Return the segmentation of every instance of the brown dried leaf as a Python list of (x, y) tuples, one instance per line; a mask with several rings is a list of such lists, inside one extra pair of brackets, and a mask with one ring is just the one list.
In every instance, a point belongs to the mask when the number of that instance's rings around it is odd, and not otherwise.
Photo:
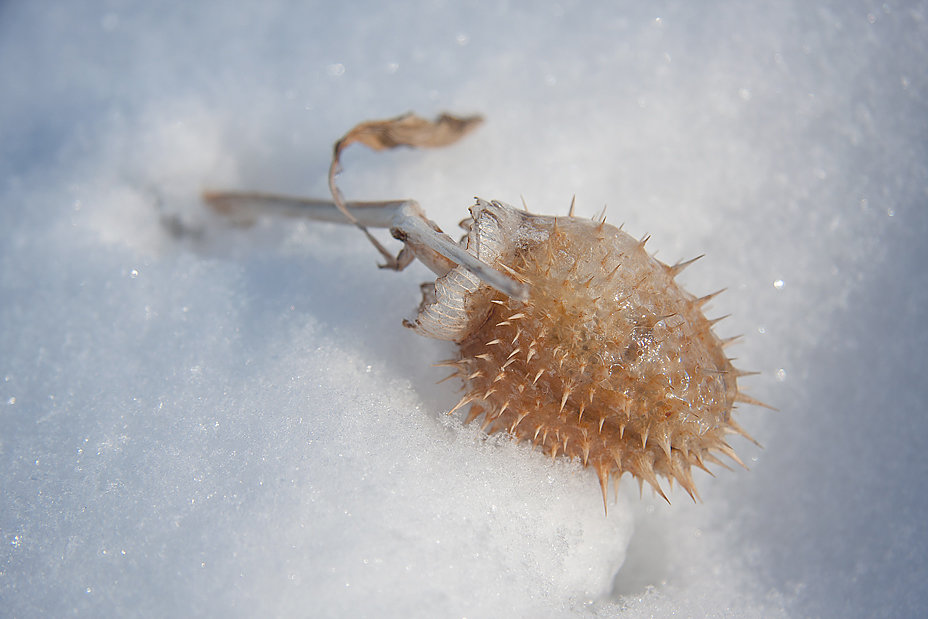
[(402, 146), (421, 147), (443, 147), (453, 143), (480, 125), (483, 120), (481, 116), (457, 117), (447, 114), (441, 114), (434, 122), (410, 113), (392, 119), (369, 121), (358, 124), (336, 143), (334, 156), (337, 161), (343, 150), (353, 143), (361, 143), (376, 151)]

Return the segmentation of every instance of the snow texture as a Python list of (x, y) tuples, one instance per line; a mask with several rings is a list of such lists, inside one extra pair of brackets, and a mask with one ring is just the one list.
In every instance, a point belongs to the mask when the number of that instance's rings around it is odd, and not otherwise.
[[(928, 231), (928, 5), (924, 2), (371, 2), (111, 2), (0, 3), (0, 521), (0, 602), (5, 616), (778, 616), (916, 616), (926, 608), (928, 435), (926, 238)], [(670, 261), (708, 254), (681, 277), (694, 294), (728, 286), (709, 314), (733, 314), (717, 328), (722, 336), (743, 333), (738, 365), (761, 373), (741, 381), (747, 392), (780, 410), (739, 407), (738, 419), (765, 447), (732, 439), (751, 470), (699, 475), (700, 505), (675, 488), (669, 506), (626, 480), (604, 518), (595, 473), (498, 439), (443, 414), (459, 396), (434, 363), (454, 355), (452, 345), (420, 338), (399, 324), (414, 312), (426, 270), (417, 265), (400, 274), (378, 271), (376, 251), (352, 228), (272, 220), (241, 231), (208, 216), (197, 198), (203, 188), (254, 189), (324, 197), (332, 142), (356, 122), (408, 112), (484, 113), (487, 124), (452, 149), (377, 154), (349, 149), (341, 185), (351, 199), (416, 198), (443, 228), (453, 230), (474, 195), (563, 214), (575, 193), (580, 215), (601, 210)]]

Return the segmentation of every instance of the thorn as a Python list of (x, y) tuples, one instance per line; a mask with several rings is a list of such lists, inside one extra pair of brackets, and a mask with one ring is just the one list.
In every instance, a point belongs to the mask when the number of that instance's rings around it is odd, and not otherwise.
[(702, 503), (702, 500), (693, 480), (689, 477), (687, 484), (684, 488), (692, 499), (694, 503)]
[(670, 438), (668, 434), (664, 434), (658, 439), (658, 444), (664, 453), (667, 459), (672, 463), (671, 452), (671, 443)]
[(574, 213), (576, 196), (575, 193), (572, 197), (569, 209), (568, 216), (569, 217), (574, 217)]
[(637, 248), (643, 250), (646, 244), (650, 238), (650, 234), (646, 234), (638, 241)]
[(603, 224), (605, 224), (606, 218), (606, 214), (607, 206), (605, 203), (600, 213), (596, 219), (600, 224), (600, 228), (601, 230)]
[(498, 263), (500, 264), (494, 265), (506, 271), (516, 279), (520, 282), (525, 283), (522, 275), (507, 265), (502, 263)]
[(501, 343), (501, 340), (498, 338), (495, 339), (486, 343), (485, 346), (489, 346), (496, 345)]
[(590, 442), (588, 438), (587, 432), (583, 428), (582, 434), (581, 445), (581, 449), (583, 453), (582, 461), (584, 466), (587, 466), (589, 456), (590, 446), (591, 448)]
[(730, 317), (731, 315), (732, 314), (728, 314), (712, 319), (707, 319), (711, 327), (713, 327), (718, 323), (725, 319)]
[(559, 411), (559, 415), (563, 412), (566, 402), (570, 394), (570, 390), (569, 388), (564, 391), (562, 397)]
[(638, 457), (639, 472), (640, 476), (646, 480), (657, 495), (661, 496), (669, 505), (671, 503), (661, 487), (653, 469), (653, 464)]
[(726, 428), (725, 428), (727, 432), (737, 434), (745, 438), (757, 446), (762, 448), (763, 446), (755, 439), (746, 432), (737, 422), (732, 419), (730, 419)]
[(691, 259), (684, 261), (678, 262), (672, 266), (666, 267), (668, 272), (672, 276), (670, 277), (675, 277), (686, 268), (705, 256), (705, 254), (702, 254)]
[(608, 516), (607, 495), (607, 486), (610, 476), (610, 472), (602, 461), (597, 468), (597, 474), (599, 478), (603, 500), (604, 510), (604, 514)]
[(724, 292), (727, 288), (722, 288), (722, 289), (706, 295), (702, 297), (695, 299), (694, 303), (695, 303), (697, 307), (702, 307), (712, 299)]
[(733, 469), (725, 463), (709, 452), (705, 452), (703, 455), (703, 458), (711, 463), (716, 464), (727, 470), (732, 471)]
[(456, 371), (441, 379), (436, 382), (436, 384), (441, 384), (452, 378), (459, 376), (459, 373)]
[(521, 348), (517, 347), (518, 348), (513, 349), (507, 357), (507, 359), (510, 359), (521, 351)]
[(525, 317), (525, 314), (522, 312), (520, 312), (509, 316), (507, 320), (511, 321), (513, 320), (517, 320)]
[(544, 367), (538, 371), (532, 382), (533, 387), (534, 386), (544, 371)]
[(474, 395), (468, 394), (461, 398), (459, 402), (450, 410), (449, 410), (447, 414), (450, 415), (454, 413), (462, 407), (472, 402), (477, 399)]
[(470, 424), (471, 422), (484, 412), (483, 408), (475, 405), (471, 407), (465, 420), (464, 423), (466, 425)]
[(720, 340), (722, 348), (725, 348), (738, 341), (743, 339), (743, 335), (732, 336), (734, 337), (725, 338)]
[(701, 452), (697, 452), (690, 461), (696, 466), (710, 475), (710, 476), (715, 477), (715, 474), (707, 467), (703, 461), (703, 455)]
[(679, 483), (689, 495), (694, 502), (700, 502), (701, 500), (696, 489), (694, 481), (689, 467), (687, 463), (679, 458), (680, 462), (675, 464), (675, 475)]
[(520, 194), (520, 198), (522, 203), (523, 209), (525, 212), (529, 212), (529, 209), (525, 200), (524, 195)]
[(535, 350), (534, 348), (530, 348), (527, 355), (525, 363), (528, 364), (533, 356), (535, 355)]
[(610, 455), (612, 456), (614, 464), (614, 468), (619, 471), (622, 471), (622, 452), (618, 447), (613, 447), (610, 451)]
[(748, 470), (748, 468), (738, 456), (731, 446), (724, 442), (714, 448), (728, 457), (739, 465), (746, 470)]
[(699, 494), (694, 482), (690, 476), (687, 480), (686, 486), (684, 484), (684, 488), (692, 499), (694, 503), (703, 503), (700, 494)]
[(513, 434), (515, 429), (529, 413), (529, 411), (524, 411), (516, 417), (514, 423), (509, 427), (509, 432)]
[(777, 411), (778, 409), (753, 398), (740, 391), (738, 391), (735, 396), (735, 401), (738, 402), (754, 405), (766, 408), (770, 410)]
[(601, 417), (599, 423), (599, 425), (598, 429), (601, 434), (603, 426), (604, 425), (605, 417)]
[(611, 272), (605, 276), (605, 280), (610, 280), (618, 271), (621, 268), (622, 264), (621, 262), (618, 262)]

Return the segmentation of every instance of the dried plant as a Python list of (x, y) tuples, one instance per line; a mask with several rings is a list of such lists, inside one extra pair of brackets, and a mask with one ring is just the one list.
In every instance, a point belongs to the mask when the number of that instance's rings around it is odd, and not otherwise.
[[(740, 391), (736, 380), (747, 373), (735, 369), (722, 349), (733, 340), (718, 339), (701, 308), (718, 293), (698, 298), (681, 289), (674, 278), (696, 259), (668, 266), (645, 252), (646, 238), (639, 240), (604, 222), (573, 217), (573, 203), (567, 216), (536, 215), (495, 201), (477, 200), (463, 225), (468, 234), (457, 244), (429, 220), (415, 201), (346, 202), (335, 182), (343, 149), (356, 142), (378, 151), (399, 146), (428, 147), (449, 145), (480, 124), (480, 117), (460, 118), (444, 115), (432, 122), (410, 114), (388, 120), (360, 123), (336, 143), (329, 178), (333, 202), (251, 193), (206, 192), (206, 203), (240, 222), (268, 213), (353, 224), (363, 230), (387, 261), (382, 267), (401, 270), (417, 258), (437, 275), (436, 281), (423, 285), (423, 299), (416, 319), (403, 323), (422, 335), (456, 342), (459, 356), (445, 362), (463, 382), (465, 394), (451, 412), (468, 407), (467, 423), (479, 418), (487, 432), (504, 432), (538, 446), (553, 458), (562, 454), (596, 470), (606, 506), (608, 484), (628, 473), (666, 499), (657, 477), (677, 482), (696, 500), (692, 467), (708, 470), (707, 462), (723, 465), (719, 453), (744, 466), (725, 438), (734, 432), (752, 440), (731, 415), (736, 402), (760, 404)], [(368, 232), (368, 228), (386, 228), (405, 245), (395, 257)]]

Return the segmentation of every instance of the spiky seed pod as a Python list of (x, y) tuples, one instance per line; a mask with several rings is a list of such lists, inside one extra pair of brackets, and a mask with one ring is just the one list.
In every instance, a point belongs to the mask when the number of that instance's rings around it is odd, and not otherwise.
[[(734, 432), (750, 438), (731, 417), (734, 402), (761, 404), (738, 391), (737, 377), (748, 373), (733, 369), (720, 341), (700, 309), (713, 295), (697, 298), (681, 289), (673, 279), (691, 261), (668, 267), (647, 254), (640, 241), (609, 225), (571, 217), (547, 217), (522, 212), (501, 203), (478, 200), (464, 226), (469, 230), (462, 247), (443, 234), (414, 201), (345, 202), (335, 182), (341, 152), (352, 142), (380, 150), (401, 146), (428, 147), (451, 144), (480, 124), (480, 117), (457, 118), (445, 114), (432, 122), (413, 115), (361, 123), (336, 143), (328, 180), (334, 202), (250, 192), (206, 192), (205, 201), (235, 222), (246, 223), (263, 213), (353, 224), (361, 229), (385, 259), (384, 267), (401, 270), (418, 258), (439, 277), (423, 287), (423, 300), (415, 323), (404, 323), (426, 336), (458, 342), (460, 357), (449, 362), (464, 381), (465, 393), (454, 410), (469, 406), (468, 422), (479, 417), (488, 432), (507, 432), (519, 440), (530, 441), (552, 456), (567, 455), (597, 470), (606, 506), (607, 485), (627, 472), (665, 497), (657, 476), (677, 481), (696, 499), (691, 467), (706, 468), (706, 461), (724, 465), (714, 454), (720, 453), (742, 464), (723, 436)], [(387, 226), (405, 247), (395, 258), (367, 229)]]
[(453, 269), (428, 291), (414, 326), (421, 334), (459, 342), (460, 358), (453, 364), (466, 387), (458, 408), (469, 406), (468, 421), (480, 418), (487, 432), (505, 432), (539, 447), (548, 455), (575, 458), (598, 473), (605, 503), (608, 482), (627, 472), (665, 497), (657, 476), (677, 481), (694, 499), (697, 495), (690, 469), (718, 461), (714, 453), (722, 453), (740, 463), (724, 436), (730, 432), (744, 433), (731, 418), (733, 404), (740, 399), (735, 371), (701, 307), (709, 297), (699, 299), (683, 290), (673, 278), (686, 265), (667, 266), (647, 254), (644, 244), (611, 225), (572, 217), (541, 216), (519, 211), (501, 203), (477, 200), (465, 244), (468, 252), (526, 285), (532, 293), (524, 302), (492, 289), (461, 266)]

